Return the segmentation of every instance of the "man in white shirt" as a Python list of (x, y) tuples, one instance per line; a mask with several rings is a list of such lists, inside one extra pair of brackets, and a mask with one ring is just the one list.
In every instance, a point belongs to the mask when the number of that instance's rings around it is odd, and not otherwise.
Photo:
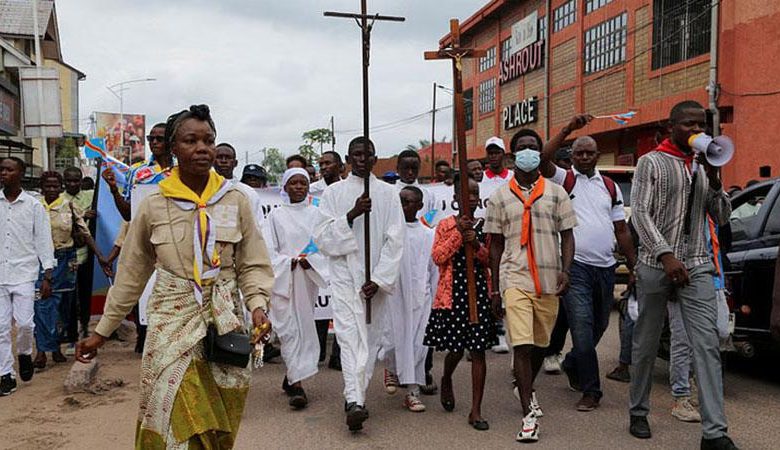
[(494, 136), (488, 139), (485, 144), (487, 167), (484, 172), (484, 176), (480, 184), (480, 196), (482, 200), (482, 207), (475, 212), (475, 217), (484, 217), (487, 206), (487, 201), (495, 190), (507, 183), (514, 175), (513, 171), (506, 168), (504, 164), (504, 158), (506, 154), (505, 145), (503, 139)]
[[(351, 167), (351, 174), (344, 180), (327, 187), (321, 199), (319, 208), (322, 218), (314, 232), (313, 239), (321, 253), (329, 257), (334, 327), (340, 345), (347, 425), (351, 431), (360, 430), (368, 416), (365, 406), (366, 391), (377, 359), (383, 348), (383, 333), (385, 329), (387, 296), (392, 293), (398, 277), (404, 244), (405, 223), (399, 196), (394, 187), (377, 179), (370, 171), (376, 159), (374, 144), (369, 140), (359, 136), (349, 143), (347, 160)], [(371, 278), (365, 281), (365, 250), (364, 229), (367, 211), (369, 213)], [(372, 323), (366, 324), (366, 299), (370, 299), (372, 308)], [(364, 195), (364, 183), (368, 178), (370, 187), (370, 197)]]
[(320, 179), (310, 185), (309, 194), (315, 197), (320, 197), (328, 186), (341, 180), (341, 173), (343, 166), (342, 158), (336, 151), (326, 151), (321, 156), (318, 163), (320, 170)]
[(574, 117), (566, 127), (545, 145), (542, 155), (541, 172), (543, 176), (564, 187), (572, 201), (578, 224), (574, 229), (575, 243), (575, 253), (570, 275), (571, 287), (563, 297), (563, 305), (571, 332), (573, 347), (561, 365), (569, 380), (570, 387), (582, 392), (583, 396), (577, 404), (577, 411), (591, 411), (598, 407), (602, 396), (596, 347), (608, 326), (610, 312), (614, 302), (613, 294), (616, 262), (613, 253), (613, 235), (627, 259), (629, 270), (633, 271), (636, 258), (632, 240), (625, 219), (622, 194), (618, 185), (596, 169), (599, 153), (595, 140), (588, 136), (578, 137), (572, 147), (572, 169), (566, 170), (553, 164), (555, 154), (561, 144), (571, 132), (584, 126), (591, 120), (591, 116), (581, 115)]
[(260, 229), (264, 219), (261, 201), (258, 195), (252, 187), (240, 182), (234, 178), (233, 172), (238, 163), (234, 147), (228, 143), (219, 143), (216, 148), (216, 154), (214, 164), (215, 171), (233, 184), (239, 190), (246, 195), (249, 201), (257, 223), (258, 229)]
[(28, 381), (33, 377), (32, 350), (33, 345), (35, 282), (38, 278), (40, 266), (45, 271), (40, 291), (41, 298), (48, 298), (51, 294), (52, 269), (55, 265), (53, 242), (48, 214), (41, 203), (21, 188), (21, 181), (27, 165), (21, 160), (11, 157), (3, 159), (0, 165), (0, 183), (3, 187), (0, 197), (0, 288), (0, 396), (11, 395), (17, 387), (13, 366), (11, 331), (13, 319), (17, 324), (16, 344), (19, 363), (19, 376), (24, 381)]

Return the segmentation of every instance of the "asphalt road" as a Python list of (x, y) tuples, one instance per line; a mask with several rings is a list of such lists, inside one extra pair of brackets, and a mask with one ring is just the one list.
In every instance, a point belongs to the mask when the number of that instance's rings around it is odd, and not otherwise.
[[(456, 372), (455, 383), (456, 409), (448, 414), (440, 405), (438, 396), (423, 396), (428, 409), (422, 413), (412, 413), (403, 408), (401, 391), (394, 396), (387, 395), (382, 388), (381, 370), (377, 370), (369, 390), (367, 403), (371, 416), (361, 433), (348, 433), (344, 420), (341, 376), (339, 372), (324, 368), (305, 384), (310, 403), (304, 411), (291, 411), (280, 387), (284, 372), (283, 364), (268, 364), (255, 376), (237, 443), (237, 448), (471, 448), (506, 448), (525, 445), (513, 441), (521, 421), (520, 406), (511, 393), (509, 356), (489, 353), (486, 391), (482, 414), (490, 423), (490, 430), (482, 432), (473, 429), (466, 423), (470, 405), (470, 367), (464, 359)], [(540, 422), (540, 440), (534, 448), (621, 448), (699, 448), (700, 425), (679, 422), (670, 415), (671, 401), (666, 363), (658, 358), (655, 370), (650, 421), (654, 435), (649, 441), (636, 440), (628, 432), (628, 385), (602, 378), (603, 397), (600, 409), (587, 413), (574, 410), (580, 395), (568, 390), (565, 375), (540, 375), (535, 388), (545, 415)], [(765, 362), (746, 364), (742, 361), (731, 361), (725, 375), (726, 411), (732, 438), (743, 449), (780, 449), (780, 370), (768, 375)], [(614, 314), (611, 326), (599, 348), (600, 372), (605, 375), (617, 362), (619, 345), (616, 318)], [(441, 373), (443, 361), (442, 354), (437, 354), (434, 370), (437, 380)]]

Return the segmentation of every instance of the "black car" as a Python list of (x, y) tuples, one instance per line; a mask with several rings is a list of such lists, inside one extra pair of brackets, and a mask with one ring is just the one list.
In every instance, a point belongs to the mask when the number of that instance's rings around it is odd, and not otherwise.
[(732, 198), (732, 215), (730, 221), (730, 241), (722, 238), (726, 259), (725, 263), (727, 283), (731, 293), (729, 299), (730, 307), (735, 316), (735, 328), (733, 338), (735, 345), (742, 345), (741, 352), (749, 357), (756, 347), (780, 346), (780, 290), (776, 283), (778, 268), (778, 246), (780, 242), (780, 179), (773, 179), (750, 186)]

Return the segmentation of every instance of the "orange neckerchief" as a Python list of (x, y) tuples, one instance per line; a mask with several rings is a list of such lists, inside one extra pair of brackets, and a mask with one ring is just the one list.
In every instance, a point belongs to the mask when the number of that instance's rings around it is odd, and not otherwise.
[(716, 271), (720, 277), (722, 274), (719, 259), (720, 250), (720, 246), (718, 236), (716, 230), (715, 223), (711, 216), (707, 215), (708, 222), (712, 248), (713, 250), (713, 260), (715, 267)]
[(527, 255), (529, 268), (533, 279), (536, 293), (538, 297), (541, 297), (542, 293), (538, 270), (534, 255), (532, 234), (531, 215), (531, 209), (534, 202), (543, 196), (545, 184), (544, 177), (539, 177), (528, 198), (525, 198), (522, 191), (514, 176), (509, 183), (510, 189), (524, 205), (521, 239), (521, 246), (527, 246)]

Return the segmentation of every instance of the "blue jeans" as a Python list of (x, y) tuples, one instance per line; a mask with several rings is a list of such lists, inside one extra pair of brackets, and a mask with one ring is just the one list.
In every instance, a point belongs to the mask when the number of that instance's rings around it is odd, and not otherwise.
[[(61, 322), (60, 306), (63, 300), (71, 297), (75, 286), (75, 263), (76, 253), (73, 248), (55, 250), (54, 255), (58, 263), (52, 272), (52, 295), (45, 299), (36, 299), (34, 305), (34, 319), (35, 327), (34, 332), (37, 352), (56, 352), (60, 350), (60, 334)], [(36, 284), (36, 290), (39, 290), (43, 280), (42, 271)]]
[(600, 383), (598, 362), (596, 347), (608, 326), (610, 313), (614, 302), (614, 267), (602, 268), (573, 261), (570, 278), (571, 286), (563, 298), (563, 302), (572, 336), (573, 347), (564, 360), (563, 366), (566, 371), (575, 373), (583, 393), (601, 398), (602, 394)]

